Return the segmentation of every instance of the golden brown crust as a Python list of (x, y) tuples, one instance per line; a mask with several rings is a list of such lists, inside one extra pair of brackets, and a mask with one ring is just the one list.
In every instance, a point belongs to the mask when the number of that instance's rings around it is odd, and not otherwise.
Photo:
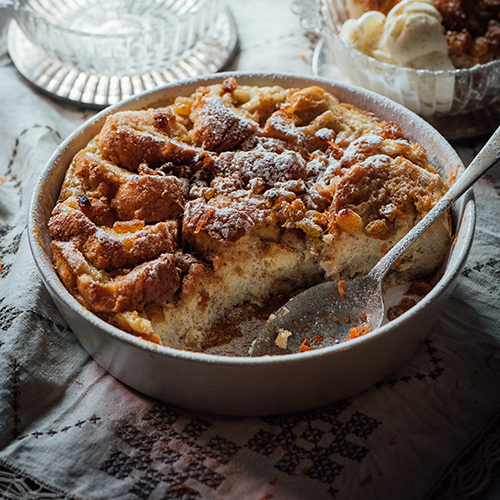
[(433, 0), (442, 17), (448, 43), (450, 57), (457, 68), (466, 68), (487, 63), (500, 57), (500, 3), (488, 0), (480, 0), (476, 2), (471, 2), (463, 0)]
[(211, 240), (215, 240), (219, 243), (224, 245), (231, 244), (236, 242), (248, 233), (254, 224), (248, 215), (234, 208), (229, 207), (225, 208), (220, 208), (204, 203), (193, 201), (187, 205), (183, 220), (183, 238), (185, 242), (193, 241), (196, 238), (203, 247), (202, 239), (207, 238)]
[(172, 176), (148, 175), (132, 176), (124, 183), (120, 185), (111, 203), (118, 220), (140, 219), (150, 223), (171, 219), (177, 219), (183, 211), (187, 192), (187, 183), (182, 180)]
[[(353, 211), (358, 215), (362, 223), (359, 229), (363, 228), (366, 235), (373, 238), (386, 239), (392, 235), (396, 229), (398, 220), (409, 218), (413, 222), (419, 217), (428, 212), (436, 202), (447, 190), (447, 186), (439, 176), (434, 174), (422, 175), (422, 171), (407, 159), (399, 156), (394, 159), (388, 156), (381, 155), (368, 158), (347, 169), (336, 184), (330, 211), (331, 216), (329, 230), (333, 232), (338, 230), (338, 218), (342, 219), (342, 215), (345, 210)], [(344, 229), (341, 221), (340, 230)]]
[(400, 0), (355, 0), (355, 4), (365, 12), (367, 11), (376, 10), (381, 12), (387, 15), (388, 13)]
[(155, 260), (144, 262), (137, 266), (128, 273), (117, 277), (109, 282), (104, 283), (94, 280), (87, 273), (77, 277), (77, 288), (84, 300), (97, 312), (106, 312), (141, 311), (148, 303), (161, 303), (171, 298), (180, 285), (180, 277), (175, 265), (174, 256), (170, 254), (162, 254)]
[(191, 113), (190, 117), (193, 122), (193, 136), (195, 144), (205, 150), (220, 152), (235, 149), (257, 129), (258, 124), (254, 122), (235, 110), (227, 107), (219, 97), (211, 96), (207, 97), (201, 96), (195, 101), (196, 105)]
[(142, 220), (132, 219), (126, 225), (117, 221), (112, 228), (100, 227), (94, 224), (84, 213), (63, 204), (58, 204), (55, 208), (49, 223), (49, 227), (52, 237), (60, 241), (72, 241), (83, 254), (87, 260), (99, 269), (111, 270), (136, 265), (147, 260), (154, 258), (163, 253), (174, 253), (177, 249), (177, 237), (178, 223), (174, 221), (168, 221), (146, 226)]
[[(100, 158), (94, 154), (83, 153), (76, 156), (73, 182), (74, 188), (72, 192), (66, 193), (68, 197), (73, 194), (79, 196), (79, 208), (93, 220), (95, 216), (100, 216), (100, 225), (109, 225), (116, 220), (142, 219), (146, 223), (152, 223), (170, 219), (176, 219), (182, 214), (188, 193), (188, 180), (165, 174), (161, 171), (144, 171), (134, 174), (118, 167)], [(97, 205), (102, 208), (96, 213)]]
[(87, 261), (74, 242), (53, 241), (51, 245), (54, 261), (62, 280), (68, 289), (93, 311), (98, 312), (116, 313), (126, 311), (142, 311), (147, 304), (155, 303), (159, 304), (169, 299), (180, 286), (180, 277), (173, 254), (162, 254), (157, 258), (140, 264), (127, 273), (118, 275), (114, 277), (106, 273), (98, 274), (91, 269)]
[[(206, 345), (203, 337), (231, 306), (249, 301), (255, 304), (264, 303), (277, 293), (289, 293), (292, 289), (318, 282), (325, 273), (330, 280), (349, 251), (344, 235), (354, 235), (361, 247), (369, 242), (401, 237), (415, 220), (430, 209), (446, 188), (427, 159), (424, 148), (407, 140), (397, 125), (385, 122), (351, 105), (342, 103), (321, 88), (290, 89), (240, 86), (233, 77), (219, 84), (199, 88), (192, 96), (178, 97), (172, 105), (163, 108), (117, 113), (108, 117), (100, 133), (76, 156), (68, 171), (50, 221), (54, 262), (64, 284), (77, 299), (108, 322), (148, 340), (193, 349)], [(407, 220), (399, 225), (403, 213)]]
[(247, 187), (248, 184), (252, 179), (259, 178), (264, 182), (264, 188), (269, 189), (273, 187), (276, 183), (291, 180), (304, 179), (306, 176), (306, 163), (303, 157), (294, 151), (285, 151), (278, 153), (264, 150), (263, 148), (250, 151), (234, 151), (221, 153), (216, 163), (216, 175), (223, 177), (228, 177), (234, 175), (238, 177), (243, 187)]
[(210, 153), (204, 150), (191, 145), (191, 138), (184, 126), (176, 121), (173, 109), (165, 108), (160, 115), (153, 110), (147, 110), (143, 112), (124, 112), (108, 116), (102, 130), (96, 139), (98, 146), (103, 158), (108, 159), (114, 163), (135, 172), (141, 165), (145, 164), (151, 168), (157, 168), (166, 164), (181, 165), (195, 171), (209, 169), (212, 163)]

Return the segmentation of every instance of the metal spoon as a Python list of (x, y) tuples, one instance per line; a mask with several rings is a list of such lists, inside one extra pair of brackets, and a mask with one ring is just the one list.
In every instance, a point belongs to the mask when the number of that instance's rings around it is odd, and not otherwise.
[(427, 215), (377, 263), (365, 277), (341, 283), (325, 282), (308, 289), (290, 300), (270, 317), (250, 348), (249, 355), (254, 356), (287, 354), (326, 347), (340, 342), (350, 336), (354, 320), (360, 328), (366, 326), (371, 332), (380, 326), (384, 317), (384, 304), (381, 285), (384, 277), (392, 265), (405, 250), (493, 165), (500, 157), (500, 126), (469, 166)]

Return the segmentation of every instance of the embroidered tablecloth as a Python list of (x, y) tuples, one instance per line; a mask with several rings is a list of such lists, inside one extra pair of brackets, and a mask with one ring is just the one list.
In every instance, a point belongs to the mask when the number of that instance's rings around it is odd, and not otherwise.
[[(394, 499), (464, 499), (476, 494), (492, 500), (500, 490), (489, 485), (500, 456), (500, 311), (500, 174), (494, 170), (475, 187), (479, 221), (472, 251), (449, 303), (423, 346), (402, 368), (366, 392), (338, 403), (302, 413), (261, 418), (232, 418), (199, 414), (166, 405), (129, 389), (108, 374), (88, 356), (58, 312), (40, 280), (29, 250), (26, 228), (28, 204), (39, 173), (58, 144), (93, 112), (65, 107), (40, 94), (21, 78), (4, 52), (0, 66), (0, 499), (162, 499), (253, 500)], [(240, 33), (240, 49), (229, 69), (310, 74), (313, 45), (303, 33), (289, 1), (235, 1), (231, 3)], [(484, 142), (484, 137), (455, 145), (467, 164)]]

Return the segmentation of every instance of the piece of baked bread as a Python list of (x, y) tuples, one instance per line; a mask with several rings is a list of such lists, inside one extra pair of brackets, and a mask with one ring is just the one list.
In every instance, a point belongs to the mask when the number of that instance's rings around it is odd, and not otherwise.
[[(202, 350), (221, 341), (214, 326), (236, 307), (246, 303), (258, 308), (277, 296), (288, 297), (297, 289), (326, 280), (346, 279), (366, 274), (382, 255), (434, 206), (447, 189), (422, 147), (406, 139), (397, 124), (384, 122), (352, 105), (341, 103), (331, 94), (318, 87), (299, 89), (241, 86), (231, 77), (221, 83), (197, 89), (192, 96), (178, 97), (172, 105), (156, 109), (119, 112), (108, 117), (100, 133), (72, 160), (50, 221), (54, 263), (65, 286), (86, 307), (110, 323), (147, 340), (182, 349)], [(388, 285), (431, 275), (441, 265), (450, 245), (450, 222), (446, 214), (407, 251), (388, 275)]]

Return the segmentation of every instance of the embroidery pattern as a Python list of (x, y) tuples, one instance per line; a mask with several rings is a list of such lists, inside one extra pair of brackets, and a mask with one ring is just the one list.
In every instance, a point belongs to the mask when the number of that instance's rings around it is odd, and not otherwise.
[(10, 387), (9, 391), (11, 395), (11, 398), (9, 402), (14, 414), (13, 417), (14, 429), (13, 427), (12, 433), (14, 437), (18, 437), (18, 426), (20, 422), (19, 411), (20, 407), (18, 403), (18, 397), (20, 393), (19, 382), (20, 381), (19, 374), (19, 369), (20, 367), (16, 359), (13, 359), (9, 365), (11, 372), (9, 379), (9, 383)]
[(473, 271), (481, 272), (485, 266), (490, 268), (494, 268), (500, 263), (500, 259), (489, 258), (486, 262), (482, 263), (478, 263), (474, 266), (472, 267), (465, 267), (463, 271), (462, 270), (462, 275), (468, 278)]
[(389, 385), (393, 386), (399, 382), (403, 382), (407, 383), (412, 379), (417, 379), (421, 381), (428, 377), (434, 380), (444, 372), (444, 368), (441, 364), (442, 359), (436, 356), (437, 349), (434, 346), (432, 341), (427, 338), (424, 342), (424, 347), (423, 351), (428, 357), (430, 365), (429, 371), (425, 373), (420, 372), (420, 371), (413, 374), (405, 374), (397, 378), (389, 377), (381, 381), (374, 386), (381, 387), (385, 385)]
[(14, 184), (12, 185), (17, 189), (19, 198), (21, 201), (23, 190), (23, 184), (21, 179), (17, 179), (17, 176), (13, 172), (13, 167), (18, 154), (20, 144), (22, 137), (32, 130), (45, 128), (56, 136), (58, 144), (62, 139), (60, 135), (56, 130), (51, 127), (47, 125), (37, 124), (36, 124), (24, 129), (15, 140), (14, 147), (9, 161), (7, 165), (6, 176), (12, 180)]
[(250, 449), (265, 456), (270, 457), (278, 449), (282, 450), (281, 456), (274, 466), (277, 470), (292, 475), (297, 475), (302, 468), (303, 475), (330, 485), (328, 492), (334, 498), (338, 491), (332, 487), (336, 477), (340, 474), (344, 466), (332, 458), (337, 455), (350, 460), (361, 462), (370, 450), (349, 440), (350, 436), (367, 439), (381, 423), (374, 419), (357, 411), (344, 423), (339, 417), (352, 403), (345, 401), (341, 401), (336, 404), (297, 414), (263, 418), (264, 422), (276, 428), (275, 432), (261, 430), (247, 443)]
[(81, 429), (84, 424), (88, 423), (97, 424), (97, 422), (101, 420), (101, 417), (95, 415), (85, 420), (78, 420), (75, 424), (66, 426), (59, 430), (50, 429), (46, 432), (36, 431), (28, 434), (24, 434), (17, 437), (18, 441), (26, 438), (29, 436), (35, 437), (37, 439), (43, 436), (47, 436), (52, 437), (57, 434), (62, 432), (66, 433), (71, 429), (75, 427)]
[(46, 485), (41, 481), (28, 474), (12, 469), (6, 464), (0, 461), (0, 491), (2, 494), (2, 498), (9, 499), (26, 499), (49, 500), (77, 500), (75, 497), (55, 487)]
[(135, 480), (128, 491), (145, 500), (158, 488), (165, 492), (163, 498), (181, 498), (188, 500), (196, 498), (199, 494), (195, 487), (188, 486), (193, 480), (215, 491), (226, 478), (211, 467), (215, 464), (227, 464), (241, 449), (246, 448), (267, 458), (278, 471), (291, 475), (302, 473), (309, 478), (329, 485), (329, 493), (333, 498), (337, 491), (331, 486), (344, 466), (333, 458), (337, 455), (345, 459), (361, 462), (370, 449), (352, 441), (352, 437), (367, 439), (381, 423), (357, 411), (344, 421), (338, 417), (353, 403), (343, 401), (334, 405), (297, 414), (263, 418), (266, 429), (262, 428), (243, 447), (218, 435), (207, 439), (202, 435), (213, 427), (212, 423), (200, 418), (194, 418), (182, 427), (181, 417), (176, 411), (158, 404), (151, 408), (139, 424), (122, 423), (116, 429), (115, 434), (123, 443), (111, 451), (107, 459), (101, 465), (99, 469), (116, 478), (124, 480), (131, 477)]
[(7, 331), (11, 326), (14, 320), (21, 314), (21, 310), (18, 309), (12, 306), (1, 305), (5, 299), (0, 297), (0, 330)]
[(128, 491), (141, 499), (147, 499), (160, 484), (165, 491), (165, 499), (181, 498), (185, 500), (190, 500), (198, 497), (199, 492), (183, 483), (192, 479), (212, 489), (217, 489), (225, 477), (210, 469), (206, 463), (212, 459), (224, 464), (240, 449), (237, 445), (219, 436), (212, 438), (202, 446), (196, 442), (213, 424), (200, 418), (196, 418), (187, 423), (182, 430), (176, 430), (173, 424), (179, 425), (180, 415), (175, 411), (157, 404), (149, 410), (143, 420), (147, 428), (143, 429), (131, 424), (123, 423), (117, 427), (115, 434), (126, 446), (121, 445), (110, 453), (109, 458), (104, 461), (99, 469), (118, 479), (134, 477), (134, 483)]
[(427, 500), (450, 500), (454, 498), (470, 498), (485, 492), (500, 463), (500, 412), (491, 418), (491, 424), (449, 467), (427, 495)]
[(7, 264), (4, 261), (6, 255), (15, 253), (18, 251), (21, 238), (21, 235), (16, 236), (11, 244), (6, 247), (2, 244), (6, 235), (10, 233), (14, 228), (8, 225), (0, 225), (0, 278), (5, 277), (8, 273), (11, 267), (11, 263)]

